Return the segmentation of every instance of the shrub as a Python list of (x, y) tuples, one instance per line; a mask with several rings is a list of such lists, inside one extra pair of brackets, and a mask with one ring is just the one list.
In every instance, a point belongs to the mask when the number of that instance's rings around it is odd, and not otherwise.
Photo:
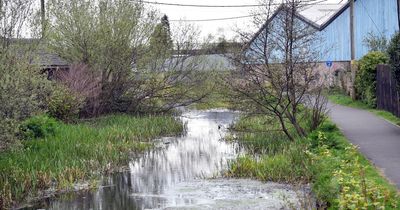
[(378, 35), (372, 32), (370, 32), (364, 37), (363, 42), (363, 43), (367, 48), (368, 46), (369, 51), (378, 51), (383, 52), (387, 51), (388, 47), (388, 41), (384, 35), (382, 34)]
[(82, 97), (85, 102), (82, 108), (83, 115), (87, 117), (93, 117), (99, 113), (100, 99), (99, 97), (101, 92), (101, 80), (100, 76), (87, 65), (83, 64), (74, 64), (70, 66), (69, 71), (57, 71), (56, 76), (56, 80), (70, 90), (76, 93), (80, 97)]
[(358, 98), (368, 105), (372, 107), (376, 107), (376, 66), (379, 64), (383, 64), (388, 62), (388, 58), (385, 54), (381, 52), (377, 52), (373, 51), (364, 56), (359, 62), (359, 68), (357, 73), (356, 78), (355, 84)]
[(17, 127), (18, 122), (14, 119), (6, 118), (0, 118), (0, 152), (8, 148), (14, 143), (16, 142), (17, 138), (16, 139)]
[(21, 123), (21, 124), (19, 128), (20, 130), (20, 134), (23, 139), (31, 139), (42, 138), (48, 136), (54, 135), (55, 133), (55, 128), (57, 123), (56, 120), (46, 115), (39, 115), (30, 118)]
[(84, 98), (79, 95), (73, 91), (61, 85), (56, 87), (49, 101), (49, 105), (48, 109), (50, 116), (56, 118), (65, 122), (75, 122), (79, 117), (79, 113), (84, 104)]
[(389, 64), (391, 65), (393, 74), (396, 80), (398, 85), (398, 89), (400, 90), (400, 33), (397, 33), (392, 39), (389, 45), (388, 51), (389, 57)]
[[(0, 54), (0, 127), (0, 150), (5, 149), (18, 142), (16, 137), (19, 122), (28, 118), (31, 116), (44, 112), (47, 106), (46, 102), (51, 92), (52, 83), (48, 81), (45, 75), (41, 74), (39, 68), (29, 62), (30, 54), (27, 50), (21, 50), (18, 54), (10, 49), (11, 50)], [(22, 54), (21, 51), (26, 53), (26, 55)]]

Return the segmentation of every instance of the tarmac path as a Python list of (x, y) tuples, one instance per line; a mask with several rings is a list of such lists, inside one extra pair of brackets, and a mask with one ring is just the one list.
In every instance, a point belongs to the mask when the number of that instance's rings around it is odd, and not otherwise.
[(360, 150), (377, 168), (381, 169), (386, 177), (396, 185), (399, 190), (400, 188), (400, 127), (393, 124), (367, 111), (334, 104), (329, 103), (328, 106), (330, 110), (329, 114), (331, 118), (337, 125), (348, 139), (355, 145), (359, 146)]

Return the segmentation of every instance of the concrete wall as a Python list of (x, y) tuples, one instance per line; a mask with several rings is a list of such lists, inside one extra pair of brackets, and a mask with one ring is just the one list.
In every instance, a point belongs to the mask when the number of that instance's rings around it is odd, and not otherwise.
[(333, 62), (333, 64), (330, 68), (326, 64), (326, 62), (322, 62), (317, 65), (317, 70), (319, 74), (319, 84), (323, 85), (324, 87), (333, 88), (339, 88), (344, 90), (348, 93), (350, 93), (352, 89), (354, 82), (350, 68), (351, 63), (348, 61), (342, 61), (340, 62)]

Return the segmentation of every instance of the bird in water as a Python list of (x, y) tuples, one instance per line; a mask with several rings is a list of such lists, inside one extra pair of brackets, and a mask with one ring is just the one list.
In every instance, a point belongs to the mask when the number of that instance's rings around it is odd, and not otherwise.
[(218, 130), (222, 129), (222, 125), (219, 124), (218, 126)]

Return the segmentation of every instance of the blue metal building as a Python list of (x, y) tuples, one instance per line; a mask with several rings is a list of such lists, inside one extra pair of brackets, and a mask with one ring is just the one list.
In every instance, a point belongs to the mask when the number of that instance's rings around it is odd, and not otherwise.
[[(357, 59), (359, 59), (363, 56), (368, 53), (368, 49), (363, 42), (369, 33), (372, 33), (378, 36), (383, 36), (390, 40), (395, 33), (399, 30), (399, 19), (398, 0), (355, 0), (354, 11), (355, 46), (356, 50), (355, 54)], [(298, 16), (300, 20), (313, 27), (317, 29), (319, 34), (323, 40), (320, 46), (323, 46), (327, 52), (321, 59), (324, 61), (328, 60), (335, 61), (347, 61), (351, 60), (350, 27), (350, 3), (346, 3), (333, 15), (324, 23), (320, 25), (315, 23), (301, 15)], [(257, 41), (257, 37), (266, 29), (262, 27), (260, 30), (251, 41), (252, 42)], [(272, 16), (267, 22), (271, 21), (276, 16)], [(251, 47), (252, 43), (248, 45)], [(319, 26), (316, 28), (315, 25)]]

